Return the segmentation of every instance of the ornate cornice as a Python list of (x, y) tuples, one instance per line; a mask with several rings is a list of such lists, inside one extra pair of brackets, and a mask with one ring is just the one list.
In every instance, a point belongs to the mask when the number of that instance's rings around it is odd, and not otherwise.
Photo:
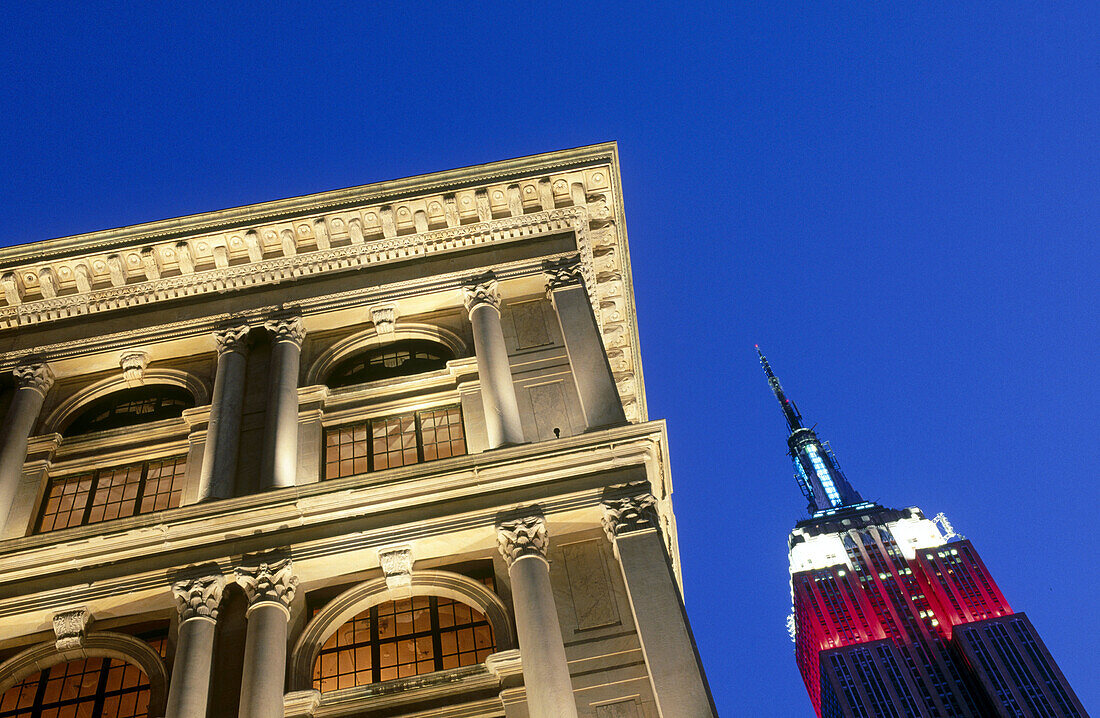
[(181, 622), (194, 618), (200, 618), (216, 620), (218, 616), (218, 608), (225, 583), (225, 578), (219, 574), (207, 576), (185, 578), (172, 583), (171, 588)]
[(533, 515), (501, 522), (497, 527), (498, 549), (510, 567), (517, 560), (531, 556), (537, 557), (545, 560), (548, 546), (548, 536), (545, 520), (539, 515)]
[(35, 390), (44, 396), (48, 393), (54, 382), (54, 374), (47, 363), (35, 363), (18, 366), (13, 369), (13, 373), (18, 389), (27, 388)]
[(231, 352), (236, 352), (242, 354), (247, 353), (250, 328), (249, 324), (243, 324), (235, 326), (228, 327), (215, 331), (214, 336), (215, 341), (219, 355)]
[(490, 276), (480, 278), (463, 288), (464, 296), (464, 304), (469, 313), (481, 306), (489, 306), (499, 311), (501, 303), (501, 295), (499, 289), (499, 284), (495, 277)]
[(278, 604), (289, 610), (290, 605), (294, 598), (299, 578), (293, 574), (293, 564), (291, 558), (281, 558), (268, 561), (263, 561), (250, 565), (238, 566), (235, 570), (237, 583), (243, 588), (248, 598), (250, 607), (263, 603), (273, 603)]
[(648, 490), (648, 485), (644, 488), (640, 487), (638, 491), (629, 495), (604, 498), (602, 504), (603, 514), (601, 522), (608, 539), (613, 542), (620, 536), (631, 532), (652, 529), (660, 529), (656, 506), (656, 499)]

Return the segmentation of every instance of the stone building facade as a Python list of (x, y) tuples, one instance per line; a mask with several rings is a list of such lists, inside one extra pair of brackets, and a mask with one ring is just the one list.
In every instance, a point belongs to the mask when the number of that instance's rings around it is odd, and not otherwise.
[(616, 148), (607, 144), (31, 244), (0, 249), (0, 716), (241, 717), (373, 716), (673, 718), (716, 715), (683, 607), (665, 428), (646, 412)]

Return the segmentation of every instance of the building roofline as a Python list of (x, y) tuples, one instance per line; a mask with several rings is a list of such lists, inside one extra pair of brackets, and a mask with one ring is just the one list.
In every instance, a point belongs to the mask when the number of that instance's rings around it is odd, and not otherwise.
[(262, 221), (278, 221), (323, 210), (335, 210), (402, 198), (427, 192), (457, 190), (491, 181), (504, 181), (529, 174), (533, 171), (568, 170), (600, 162), (610, 162), (617, 176), (619, 172), (617, 143), (612, 141), (401, 178), (172, 218), (21, 244), (0, 248), (0, 268), (36, 260), (52, 260), (85, 253), (126, 247), (151, 241), (160, 241), (199, 233), (224, 230)]

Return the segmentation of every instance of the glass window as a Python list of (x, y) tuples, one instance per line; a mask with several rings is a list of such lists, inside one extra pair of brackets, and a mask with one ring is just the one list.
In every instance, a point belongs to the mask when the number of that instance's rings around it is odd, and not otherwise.
[(151, 385), (131, 388), (110, 394), (92, 402), (70, 423), (63, 433), (70, 436), (135, 425), (180, 416), (185, 409), (195, 406), (195, 401), (191, 394), (183, 388), (169, 385)]
[(491, 627), (483, 614), (463, 603), (437, 596), (415, 596), (411, 598), (380, 604), (362, 612), (343, 625), (326, 641), (314, 663), (313, 688), (324, 692), (480, 663), (496, 649)]
[(41, 533), (171, 508), (179, 506), (183, 489), (186, 460), (183, 456), (120, 467), (101, 469), (93, 472), (51, 480), (43, 504), (36, 532)]
[(331, 479), (466, 454), (461, 411), (459, 406), (451, 406), (395, 416), (373, 419), (365, 422), (329, 429), (326, 433), (325, 478)]
[[(33, 674), (7, 690), (0, 699), (0, 718), (145, 718), (148, 714), (150, 686), (148, 677), (135, 665), (116, 658), (94, 657), (55, 665), (41, 672)], [(156, 636), (145, 637), (152, 647), (164, 657), (165, 631), (159, 631)]]
[(454, 358), (453, 352), (441, 345), (433, 342), (421, 340), (403, 340), (355, 355), (337, 365), (330, 373), (326, 381), (329, 387), (341, 387), (396, 377), (412, 375), (440, 369), (446, 367), (446, 362)]

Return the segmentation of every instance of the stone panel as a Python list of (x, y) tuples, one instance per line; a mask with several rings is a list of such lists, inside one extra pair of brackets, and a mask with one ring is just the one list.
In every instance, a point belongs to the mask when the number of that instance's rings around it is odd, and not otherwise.
[(543, 300), (535, 300), (516, 303), (509, 306), (515, 330), (516, 348), (521, 350), (531, 348), (550, 345), (552, 341), (545, 315)]
[(558, 428), (563, 436), (573, 435), (566, 407), (562, 381), (552, 383), (542, 384), (527, 387), (528, 392), (537, 430), (537, 441), (555, 439), (554, 429)]
[(576, 617), (576, 630), (581, 631), (619, 623), (619, 616), (612, 596), (608, 574), (600, 549), (598, 540), (590, 540), (563, 546), (561, 550), (565, 562), (569, 588)]
[(641, 718), (641, 714), (636, 699), (633, 698), (625, 700), (597, 706), (595, 708), (595, 714), (596, 718)]

